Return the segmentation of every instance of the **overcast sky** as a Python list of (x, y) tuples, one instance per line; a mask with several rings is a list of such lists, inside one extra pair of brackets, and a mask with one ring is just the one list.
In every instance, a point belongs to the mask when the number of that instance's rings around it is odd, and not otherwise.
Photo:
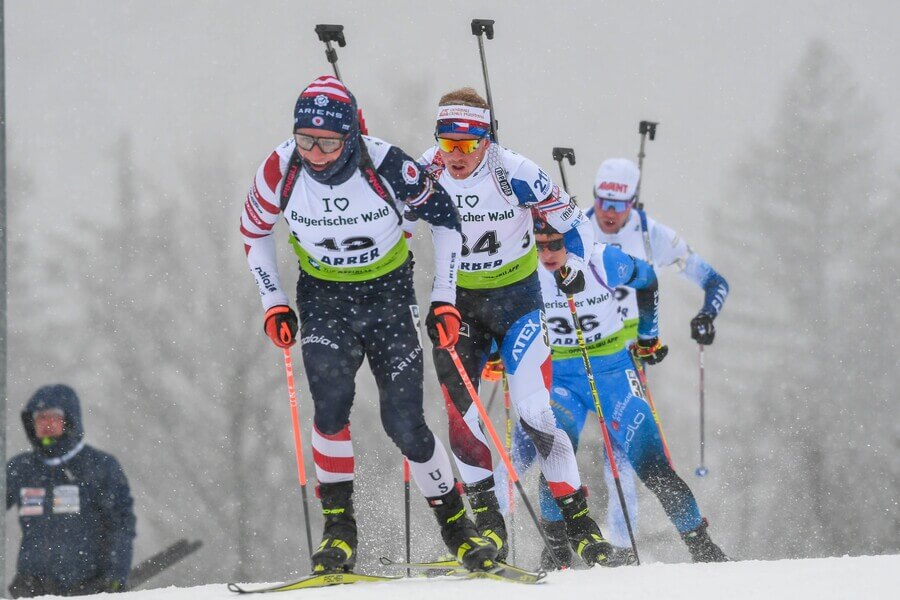
[[(469, 83), (483, 90), (476, 40), (468, 30), (471, 18), (496, 19), (496, 38), (486, 44), (501, 141), (557, 173), (549, 152), (554, 145), (575, 147), (579, 163), (568, 171), (570, 184), (585, 206), (596, 167), (605, 157), (636, 154), (637, 124), (642, 118), (661, 121), (658, 138), (647, 150), (644, 196), (652, 211), (714, 257), (703, 241), (709, 224), (683, 213), (720, 200), (724, 176), (750, 135), (764, 137), (769, 131), (786, 81), (812, 37), (825, 39), (842, 55), (885, 116), (886, 163), (896, 165), (900, 124), (890, 113), (900, 104), (900, 79), (897, 75), (900, 38), (895, 31), (900, 8), (896, 2), (679, 1), (675, 2), (296, 2), (83, 0), (79, 1), (6, 1), (7, 112), (10, 165), (35, 177), (32, 197), (10, 199), (30, 204), (26, 214), (39, 231), (65, 231), (74, 215), (106, 214), (110, 207), (111, 156), (118, 135), (133, 135), (138, 169), (164, 183), (189, 171), (195, 154), (220, 148), (233, 167), (235, 216), (255, 167), (290, 131), (292, 106), (298, 92), (314, 77), (330, 70), (313, 29), (316, 23), (344, 23), (348, 46), (339, 50), (341, 73), (368, 113), (372, 135), (404, 143), (415, 156), (430, 144), (434, 107), (441, 92)], [(424, 102), (410, 103), (410, 89), (426, 93)]]

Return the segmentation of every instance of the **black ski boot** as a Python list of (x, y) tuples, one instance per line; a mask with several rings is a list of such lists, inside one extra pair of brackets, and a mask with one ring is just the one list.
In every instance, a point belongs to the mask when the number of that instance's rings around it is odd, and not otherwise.
[(586, 501), (582, 489), (570, 495), (555, 499), (563, 514), (566, 530), (571, 545), (576, 554), (589, 566), (596, 564), (604, 566), (619, 566), (611, 561), (612, 547), (604, 538), (596, 522), (590, 517)]
[(687, 546), (692, 558), (693, 562), (725, 562), (729, 560), (722, 550), (711, 540), (707, 532), (708, 522), (704, 517), (700, 526), (695, 529), (680, 535)]
[(497, 548), (497, 560), (504, 561), (509, 553), (507, 530), (494, 489), (495, 485), (493, 475), (486, 479), (471, 486), (464, 486), (474, 517), (476, 527), (481, 536), (491, 541)]
[(357, 530), (352, 499), (353, 481), (327, 484), (319, 484), (319, 493), (325, 520), (322, 541), (312, 556), (313, 573), (344, 572), (351, 572), (356, 564)]
[[(541, 523), (553, 552), (552, 556), (545, 544), (541, 554), (540, 569), (547, 571), (571, 567), (572, 555), (566, 530), (566, 526), (564, 521), (548, 521), (542, 519)], [(555, 555), (556, 561), (553, 558)]]
[(466, 569), (474, 571), (488, 569), (496, 565), (497, 547), (489, 540), (480, 536), (474, 524), (468, 517), (460, 495), (455, 488), (444, 496), (428, 498), (429, 505), (434, 509), (435, 515), (441, 528), (442, 539), (450, 551), (455, 557)]

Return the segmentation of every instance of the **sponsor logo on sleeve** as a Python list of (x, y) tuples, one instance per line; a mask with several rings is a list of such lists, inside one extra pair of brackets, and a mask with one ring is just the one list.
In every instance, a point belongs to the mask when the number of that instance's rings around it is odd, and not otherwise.
[(411, 160), (405, 160), (402, 164), (401, 169), (401, 173), (404, 180), (407, 184), (412, 185), (418, 182), (419, 178), (419, 170)]

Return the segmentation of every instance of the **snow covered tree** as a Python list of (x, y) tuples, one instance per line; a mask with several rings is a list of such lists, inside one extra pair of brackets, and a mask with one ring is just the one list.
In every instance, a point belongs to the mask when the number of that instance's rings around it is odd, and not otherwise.
[(882, 328), (897, 317), (887, 304), (896, 293), (895, 265), (882, 245), (897, 212), (888, 208), (879, 162), (878, 113), (854, 80), (849, 67), (823, 42), (813, 41), (787, 87), (784, 105), (770, 134), (750, 146), (737, 168), (730, 200), (714, 210), (718, 241), (724, 248), (723, 270), (733, 287), (720, 341), (740, 362), (729, 367), (722, 397), (729, 398), (735, 412), (720, 436), (729, 449), (731, 478), (725, 497), (740, 529), (736, 538), (745, 548), (741, 556), (772, 557), (858, 553), (891, 545), (882, 520), (871, 515), (889, 506), (891, 484), (878, 475), (889, 455), (889, 440), (874, 435), (889, 400), (878, 380), (898, 378), (878, 350), (885, 335)]

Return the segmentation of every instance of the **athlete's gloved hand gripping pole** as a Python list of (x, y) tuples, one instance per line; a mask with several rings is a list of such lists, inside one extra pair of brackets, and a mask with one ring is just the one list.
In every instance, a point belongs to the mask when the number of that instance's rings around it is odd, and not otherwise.
[(313, 553), (312, 538), (310, 524), (306, 477), (294, 377), (290, 347), (296, 343), (296, 336), (298, 329), (298, 323), (296, 314), (289, 306), (278, 305), (271, 308), (266, 312), (264, 322), (264, 331), (272, 340), (274, 344), (283, 350), (293, 430), (299, 482), (300, 484), (308, 550), (310, 561)]
[[(613, 452), (609, 433), (607, 429), (583, 333), (577, 313), (574, 294), (563, 290), (566, 295), (587, 377), (604, 442), (604, 446), (616, 487), (619, 500), (635, 559), (636, 564), (640, 566), (640, 561), (631, 521), (626, 502), (615, 457)], [(563, 158), (567, 158), (571, 165), (575, 164), (574, 150), (570, 148), (553, 148), (553, 157), (558, 162), (564, 188), (568, 194), (563, 162)], [(566, 265), (559, 270), (567, 270)], [(558, 278), (557, 285), (562, 289)], [(584, 287), (584, 282), (582, 278), (582, 291)]]

